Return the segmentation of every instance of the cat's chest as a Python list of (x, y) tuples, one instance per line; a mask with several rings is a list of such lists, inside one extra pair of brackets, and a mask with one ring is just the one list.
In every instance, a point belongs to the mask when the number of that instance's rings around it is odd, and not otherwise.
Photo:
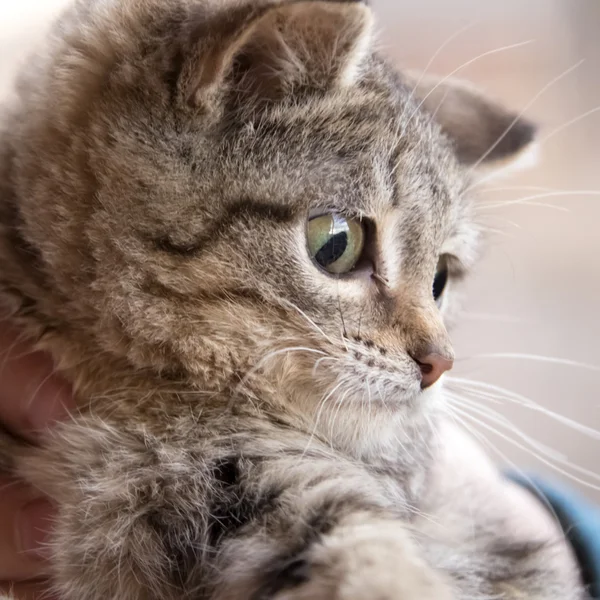
[(372, 433), (370, 439), (358, 440), (354, 447), (344, 449), (353, 460), (359, 460), (369, 474), (377, 478), (396, 509), (407, 518), (412, 518), (429, 492), (432, 477), (441, 450), (433, 431), (428, 425), (412, 430), (406, 428), (401, 431), (396, 430), (396, 434), (391, 441), (385, 430)]

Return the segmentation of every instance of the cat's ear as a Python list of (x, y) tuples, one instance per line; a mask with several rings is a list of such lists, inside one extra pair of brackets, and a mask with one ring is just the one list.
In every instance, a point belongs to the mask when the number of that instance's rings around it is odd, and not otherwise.
[(360, 75), (361, 67), (370, 50), (373, 19), (371, 11), (363, 2), (339, 1), (302, 1), (251, 10), (249, 15), (240, 15), (237, 24), (235, 14), (220, 23), (213, 24), (213, 32), (206, 36), (206, 23), (201, 24), (202, 33), (196, 36), (203, 48), (197, 52), (187, 83), (188, 102), (202, 105), (219, 90), (230, 84), (235, 89), (265, 99), (273, 100), (283, 97), (297, 87), (326, 88), (351, 85)]
[(406, 73), (407, 85), (414, 90), (414, 97), (424, 110), (430, 113), (453, 143), (460, 162), (464, 164), (495, 168), (510, 163), (517, 162), (534, 143), (537, 128), (532, 122), (508, 110), (487, 96), (471, 84), (454, 79), (431, 76), (423, 76), (417, 73)]

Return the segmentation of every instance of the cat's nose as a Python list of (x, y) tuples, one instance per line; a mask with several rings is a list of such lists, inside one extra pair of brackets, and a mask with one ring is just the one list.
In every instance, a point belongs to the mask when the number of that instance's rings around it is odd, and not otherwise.
[(454, 361), (452, 357), (434, 351), (413, 356), (413, 358), (421, 370), (421, 388), (425, 389), (437, 382), (444, 373), (452, 368)]

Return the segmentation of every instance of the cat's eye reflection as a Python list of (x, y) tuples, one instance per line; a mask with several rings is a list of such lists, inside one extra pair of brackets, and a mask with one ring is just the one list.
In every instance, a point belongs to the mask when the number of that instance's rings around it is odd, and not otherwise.
[(328, 272), (334, 274), (344, 274), (350, 272), (357, 264), (363, 253), (365, 242), (365, 230), (361, 221), (353, 218), (348, 218), (336, 213), (330, 213), (310, 218), (307, 227), (307, 242), (310, 255), (319, 266)]
[(447, 257), (442, 255), (439, 259), (438, 262), (432, 288), (433, 297), (437, 304), (440, 305), (444, 291), (447, 285), (449, 274)]

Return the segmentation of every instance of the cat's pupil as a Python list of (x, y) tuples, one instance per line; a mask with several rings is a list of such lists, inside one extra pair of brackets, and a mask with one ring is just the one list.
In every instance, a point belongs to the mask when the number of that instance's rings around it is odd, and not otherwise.
[(307, 245), (310, 255), (316, 264), (324, 270), (334, 275), (348, 274), (353, 270), (360, 259), (364, 248), (365, 238), (365, 230), (361, 221), (355, 218), (351, 218), (332, 212), (308, 219), (307, 228)]
[(324, 268), (335, 262), (344, 255), (348, 245), (348, 237), (346, 232), (340, 232), (331, 236), (329, 239), (318, 251), (315, 256), (316, 262)]
[(448, 268), (445, 259), (442, 257), (439, 262), (433, 284), (433, 288), (432, 291), (434, 299), (437, 303), (440, 300), (448, 281)]

